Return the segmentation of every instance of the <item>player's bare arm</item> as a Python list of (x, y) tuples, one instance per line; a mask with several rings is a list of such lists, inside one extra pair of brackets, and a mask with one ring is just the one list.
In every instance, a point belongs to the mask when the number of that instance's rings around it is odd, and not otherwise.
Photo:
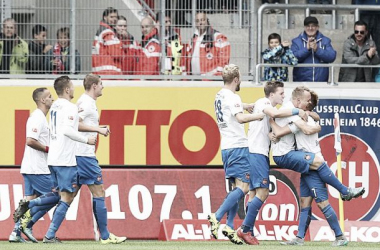
[(265, 114), (263, 113), (251, 114), (247, 114), (239, 113), (235, 115), (235, 116), (238, 122), (242, 124), (243, 123), (245, 123), (257, 120), (262, 120), (264, 118)]
[(47, 153), (49, 149), (49, 147), (40, 143), (39, 141), (33, 138), (29, 137), (27, 137), (26, 140), (26, 145), (36, 150), (40, 151), (45, 152)]

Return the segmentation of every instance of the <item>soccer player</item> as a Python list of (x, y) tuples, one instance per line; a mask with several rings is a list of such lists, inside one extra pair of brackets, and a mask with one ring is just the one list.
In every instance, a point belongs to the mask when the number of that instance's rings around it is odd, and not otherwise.
[[(273, 158), (278, 166), (298, 172), (302, 174), (307, 173), (311, 170), (316, 170), (323, 182), (332, 186), (340, 192), (342, 199), (346, 201), (361, 196), (365, 191), (363, 187), (355, 188), (347, 187), (340, 182), (333, 173), (323, 158), (320, 157), (311, 152), (297, 151), (295, 149), (295, 140), (294, 135), (297, 131), (294, 126), (299, 128), (304, 133), (308, 135), (316, 133), (320, 131), (320, 126), (318, 125), (311, 126), (297, 116), (293, 116), (286, 118), (280, 118), (275, 121), (278, 126), (283, 127), (289, 124), (295, 124), (289, 127), (293, 133), (285, 135), (277, 142), (273, 144), (272, 149)], [(307, 106), (311, 101), (311, 96), (310, 91), (307, 87), (301, 86), (295, 88), (292, 93), (292, 100), (284, 104), (280, 109), (291, 108), (295, 108), (295, 107), (306, 110)]]
[[(101, 244), (117, 243), (116, 244), (124, 242), (127, 238), (125, 237), (118, 237), (108, 231), (107, 226), (107, 209), (105, 205), (105, 192), (103, 184), (102, 172), (95, 155), (95, 145), (88, 145), (78, 142), (76, 156), (79, 180), (79, 187), (82, 185), (87, 185), (92, 194), (93, 200), (93, 211), (101, 236)], [(97, 132), (106, 136), (110, 133), (107, 127), (99, 127), (99, 117), (96, 104), (96, 101), (98, 97), (102, 96), (103, 85), (99, 76), (94, 74), (88, 74), (85, 78), (83, 83), (85, 92), (77, 101), (77, 105), (80, 111), (79, 116), (80, 118), (79, 131), (88, 131), (80, 133), (84, 136), (89, 137), (97, 136)]]
[(68, 76), (60, 76), (54, 82), (54, 88), (58, 96), (58, 98), (51, 107), (50, 114), (50, 147), (48, 157), (48, 164), (54, 181), (60, 193), (61, 198), (56, 208), (49, 228), (43, 240), (44, 243), (62, 243), (55, 235), (65, 217), (67, 211), (75, 196), (78, 187), (77, 178), (77, 164), (75, 156), (76, 150), (76, 142), (80, 142), (85, 144), (96, 145), (96, 137), (92, 136), (88, 137), (82, 135), (78, 132), (79, 118), (77, 106), (70, 101), (74, 98), (74, 85)]
[[(326, 185), (321, 179), (316, 171), (309, 171), (309, 174), (301, 174), (300, 186), (301, 206), (301, 211), (300, 215), (297, 235), (294, 239), (285, 242), (281, 242), (282, 245), (303, 245), (305, 235), (311, 220), (311, 203), (314, 198), (318, 206), (324, 215), (328, 223), (335, 234), (336, 238), (332, 245), (335, 246), (344, 246), (349, 244), (340, 227), (336, 213), (329, 203), (328, 198), (328, 193)], [(320, 147), (318, 137), (318, 133), (307, 135), (300, 131), (294, 134), (295, 136), (298, 150), (315, 153), (315, 155), (324, 159)], [(270, 121), (275, 135), (274, 140), (286, 134), (291, 134), (291, 129), (287, 126), (280, 128), (274, 121)], [(310, 92), (311, 96), (311, 103), (307, 106), (307, 110), (311, 112), (318, 105), (318, 97), (317, 93), (311, 90)], [(309, 116), (307, 123), (312, 126), (316, 124), (316, 122), (312, 116)]]
[(234, 188), (226, 197), (224, 201), (217, 211), (207, 216), (211, 226), (211, 234), (216, 240), (218, 237), (218, 232), (220, 221), (227, 212), (227, 226), (222, 230), (223, 234), (229, 238), (231, 242), (242, 245), (242, 241), (237, 237), (236, 233), (233, 229), (233, 221), (238, 209), (238, 203), (249, 190), (250, 163), (249, 158), (247, 137), (244, 128), (244, 123), (256, 120), (260, 120), (264, 117), (264, 113), (250, 114), (244, 114), (243, 111), (252, 108), (252, 105), (243, 104), (240, 97), (235, 93), (240, 90), (241, 76), (238, 66), (231, 64), (225, 66), (222, 73), (222, 77), (224, 82), (224, 86), (216, 95), (214, 103), (217, 121), (221, 137), (221, 141), (222, 159), (224, 167), (226, 179), (228, 179), (234, 184)]
[(282, 109), (280, 110), (276, 108), (277, 105), (282, 104), (284, 97), (284, 83), (279, 81), (274, 81), (270, 82), (267, 82), (264, 88), (265, 97), (260, 99), (255, 102), (253, 113), (264, 113), (265, 115), (264, 119), (253, 121), (249, 123), (248, 139), (249, 151), (249, 155), (251, 163), (250, 174), (250, 198), (247, 207), (247, 213), (242, 226), (237, 230), (237, 234), (246, 244), (255, 245), (260, 244), (254, 236), (253, 228), (255, 223), (256, 217), (262, 205), (269, 195), (269, 158), (270, 140), (268, 136), (270, 129), (269, 118), (286, 117), (297, 115), (306, 119), (306, 114), (304, 111), (297, 108)]
[[(25, 185), (25, 198), (19, 202), (22, 204), (39, 196), (40, 196), (38, 205), (36, 201), (32, 202), (37, 205), (31, 212), (27, 206), (20, 216), (20, 209), (16, 210), (14, 219), (16, 223), (12, 233), (9, 237), (9, 242), (20, 242), (24, 243), (25, 241), (20, 235), (21, 230), (32, 242), (37, 242), (32, 233), (32, 226), (39, 219), (51, 208), (58, 202), (59, 198), (57, 193), (52, 193), (53, 185), (51, 180), (50, 173), (47, 163), (47, 154), (49, 150), (49, 130), (46, 116), (53, 102), (54, 101), (50, 92), (47, 88), (38, 88), (33, 91), (32, 97), (37, 106), (37, 109), (33, 111), (27, 121), (26, 128), (26, 142), (23, 159), (21, 165), (21, 173), (23, 177)], [(29, 216), (33, 216), (33, 222), (28, 225), (19, 221), (20, 217), (28, 210)], [(47, 206), (46, 208), (46, 203), (41, 204), (41, 200), (46, 196), (49, 196)]]

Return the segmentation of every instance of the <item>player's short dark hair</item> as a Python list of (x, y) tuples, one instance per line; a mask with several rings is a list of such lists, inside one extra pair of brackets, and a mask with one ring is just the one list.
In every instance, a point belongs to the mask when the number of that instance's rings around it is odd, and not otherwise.
[(89, 75), (88, 73), (84, 79), (83, 84), (85, 90), (90, 90), (92, 85), (94, 84), (98, 84), (100, 81), (100, 76), (95, 74), (90, 73)]
[(108, 7), (108, 8), (104, 10), (103, 15), (103, 20), (104, 18), (105, 17), (109, 15), (109, 14), (114, 13), (118, 14), (118, 10), (112, 7)]
[(280, 81), (269, 81), (265, 84), (264, 88), (264, 92), (266, 97), (270, 97), (268, 96), (272, 93), (275, 93), (279, 87), (284, 87), (284, 83)]
[(281, 36), (280, 35), (276, 33), (273, 33), (269, 35), (268, 38), (268, 42), (269, 44), (270, 40), (274, 39), (278, 39), (281, 44)]
[(41, 96), (46, 89), (47, 91), (47, 88), (45, 87), (40, 87), (42, 88), (38, 88), (33, 91), (32, 97), (35, 103), (36, 101), (36, 103), (40, 100)]
[(54, 82), (54, 88), (57, 94), (58, 95), (62, 95), (66, 87), (68, 87), (69, 84), (71, 80), (68, 76), (59, 76)]
[(354, 27), (357, 26), (365, 26), (365, 29), (368, 30), (368, 25), (365, 21), (359, 20), (355, 22)]
[(39, 35), (41, 32), (45, 32), (47, 31), (46, 27), (45, 27), (42, 25), (38, 24), (34, 26), (32, 30), (32, 37), (34, 38), (35, 35)]
[(70, 29), (67, 27), (63, 27), (57, 30), (57, 40), (60, 33), (61, 33), (66, 35), (68, 39), (69, 37), (70, 39)]
[(302, 96), (306, 90), (307, 91), (310, 92), (310, 89), (305, 86), (299, 86), (295, 88), (292, 93), (292, 99), (299, 98), (297, 97), (302, 97)]
[(311, 90), (310, 89), (311, 98), (311, 102), (307, 107), (308, 110), (311, 111), (317, 106), (319, 101), (319, 97), (317, 93), (315, 91)]

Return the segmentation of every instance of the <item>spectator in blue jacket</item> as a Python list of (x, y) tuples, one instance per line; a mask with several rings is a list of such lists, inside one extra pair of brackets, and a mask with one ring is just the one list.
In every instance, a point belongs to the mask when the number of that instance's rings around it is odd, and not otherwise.
[[(305, 18), (304, 23), (304, 31), (297, 37), (292, 40), (291, 49), (298, 60), (298, 63), (302, 64), (316, 64), (333, 63), (336, 58), (336, 53), (331, 44), (331, 40), (323, 35), (319, 30), (319, 24), (317, 18), (310, 16)], [(329, 67), (302, 67), (293, 69), (293, 82), (327, 82), (329, 78)]]
[[(298, 61), (294, 55), (289, 47), (290, 43), (286, 41), (281, 42), (281, 37), (278, 33), (273, 33), (268, 36), (268, 48), (262, 52), (262, 56), (265, 63), (276, 64), (280, 64), (297, 65)], [(280, 81), (284, 82), (288, 81), (288, 67), (265, 67), (264, 72), (264, 81)]]

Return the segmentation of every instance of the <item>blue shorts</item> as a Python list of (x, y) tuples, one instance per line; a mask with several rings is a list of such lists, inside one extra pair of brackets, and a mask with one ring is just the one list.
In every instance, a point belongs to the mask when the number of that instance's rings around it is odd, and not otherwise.
[(226, 179), (231, 179), (231, 181), (238, 179), (246, 183), (250, 183), (250, 167), (249, 152), (247, 147), (243, 148), (238, 148), (226, 149), (222, 150), (222, 158), (225, 174)]
[(72, 167), (60, 166), (49, 166), (49, 167), (54, 185), (59, 191), (63, 191), (72, 193), (76, 191), (78, 188), (78, 181), (77, 168), (76, 166)]
[(314, 198), (317, 203), (322, 202), (326, 200), (328, 200), (328, 193), (326, 185), (322, 180), (317, 172), (318, 171), (309, 171), (309, 173), (307, 174), (301, 174), (300, 185), (300, 189), (301, 197), (308, 197), (310, 196)]
[(94, 157), (77, 156), (76, 158), (78, 171), (79, 180), (79, 184), (89, 185), (93, 184), (98, 185), (103, 184), (102, 173), (100, 166), (99, 168), (98, 160)]
[(24, 179), (25, 188), (24, 192), (25, 196), (30, 196), (35, 195), (39, 196), (53, 191), (51, 190), (55, 187), (52, 181), (51, 174), (22, 174), (22, 175)]
[(251, 153), (249, 154), (251, 165), (251, 169), (250, 174), (251, 178), (250, 185), (250, 190), (253, 190), (257, 188), (269, 188), (269, 170), (270, 166), (268, 157), (261, 154)]
[(313, 163), (315, 155), (314, 153), (306, 152), (302, 151), (298, 151), (292, 150), (294, 151), (291, 151), (285, 155), (281, 156), (273, 156), (273, 158), (275, 162), (279, 167), (295, 171), (301, 173), (308, 173), (310, 165)]

